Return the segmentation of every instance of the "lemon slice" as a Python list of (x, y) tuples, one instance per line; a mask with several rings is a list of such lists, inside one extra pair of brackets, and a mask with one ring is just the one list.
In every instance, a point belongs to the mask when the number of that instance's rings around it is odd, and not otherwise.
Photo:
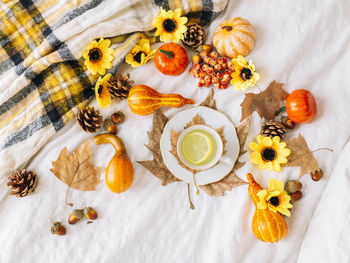
[(200, 164), (204, 162), (208, 159), (211, 154), (212, 150), (212, 143), (210, 137), (204, 133), (203, 133), (199, 131), (194, 131), (189, 133), (184, 137), (182, 141), (181, 148), (183, 154), (187, 161), (188, 161), (193, 164)]

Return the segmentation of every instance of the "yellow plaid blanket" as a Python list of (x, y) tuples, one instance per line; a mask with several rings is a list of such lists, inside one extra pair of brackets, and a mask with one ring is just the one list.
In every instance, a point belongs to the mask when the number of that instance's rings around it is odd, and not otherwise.
[(86, 105), (93, 94), (93, 87), (96, 77), (91, 75), (85, 67), (81, 56), (84, 50), (92, 40), (101, 37), (110, 38), (115, 52), (114, 66), (110, 72), (115, 73), (119, 65), (140, 37), (138, 32), (151, 30), (153, 17), (157, 15), (161, 6), (166, 9), (173, 9), (180, 7), (191, 18), (204, 24), (208, 23), (221, 11), (225, 8), (228, 0), (84, 0), (3, 0), (0, 4), (0, 169), (0, 175), (7, 175), (13, 170), (21, 167), (58, 131), (74, 117), (78, 110)]

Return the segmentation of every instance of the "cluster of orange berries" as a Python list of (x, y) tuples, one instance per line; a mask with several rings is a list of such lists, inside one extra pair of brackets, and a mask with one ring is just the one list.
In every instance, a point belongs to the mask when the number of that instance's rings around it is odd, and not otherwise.
[(192, 58), (193, 65), (190, 70), (190, 74), (196, 78), (199, 78), (198, 87), (208, 87), (213, 84), (216, 87), (220, 89), (227, 89), (231, 79), (231, 74), (233, 70), (233, 66), (230, 60), (228, 62), (226, 57), (220, 57), (218, 53), (215, 51), (208, 52), (204, 50), (199, 52), (199, 56), (197, 55)]

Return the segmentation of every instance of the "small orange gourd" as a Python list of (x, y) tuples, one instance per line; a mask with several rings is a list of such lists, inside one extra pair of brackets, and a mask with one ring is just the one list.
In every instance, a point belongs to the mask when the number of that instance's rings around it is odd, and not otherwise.
[(238, 17), (226, 20), (217, 27), (213, 39), (213, 43), (218, 52), (221, 56), (225, 56), (231, 58), (235, 58), (239, 55), (246, 56), (254, 48), (255, 42), (256, 37), (254, 27), (245, 19)]
[(107, 186), (111, 191), (116, 193), (120, 193), (124, 192), (129, 189), (132, 184), (133, 180), (133, 167), (131, 162), (127, 154), (125, 147), (120, 138), (113, 134), (107, 133), (97, 135), (93, 138), (93, 142), (98, 145), (100, 144), (109, 143), (114, 147), (115, 151), (114, 155), (110, 161), (107, 167), (105, 177)]
[(143, 116), (148, 115), (152, 113), (157, 109), (163, 106), (167, 106), (177, 108), (179, 108), (187, 104), (195, 104), (194, 100), (185, 98), (180, 95), (176, 94), (162, 94), (149, 87), (145, 85), (137, 85), (132, 88), (129, 92), (128, 99), (129, 106), (132, 112), (139, 115)]
[(259, 201), (259, 197), (257, 195), (258, 192), (263, 189), (253, 178), (252, 174), (248, 173), (247, 178), (249, 183), (248, 192), (254, 203), (256, 208), (253, 218), (252, 223), (252, 230), (255, 236), (260, 240), (266, 242), (270, 242), (272, 243), (277, 242), (287, 236), (288, 229), (287, 224), (284, 218), (280, 213), (271, 211), (268, 208), (264, 209), (258, 209), (257, 205)]

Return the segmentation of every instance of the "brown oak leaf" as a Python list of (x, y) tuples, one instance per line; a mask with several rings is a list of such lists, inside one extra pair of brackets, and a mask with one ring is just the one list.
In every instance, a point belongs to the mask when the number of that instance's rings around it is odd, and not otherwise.
[(164, 164), (160, 149), (160, 139), (163, 131), (168, 120), (168, 118), (159, 110), (154, 111), (153, 124), (152, 132), (148, 132), (149, 141), (150, 141), (148, 145), (145, 145), (150, 152), (151, 152), (153, 156), (153, 160), (141, 161), (137, 161), (144, 167), (157, 177), (162, 180), (162, 185), (165, 186), (169, 184), (180, 180), (173, 176)]
[(91, 148), (89, 140), (87, 140), (80, 145), (69, 155), (68, 151), (66, 147), (61, 151), (56, 161), (52, 161), (52, 167), (50, 170), (57, 178), (70, 187), (82, 191), (91, 191), (96, 190), (96, 186), (102, 181), (98, 177), (104, 172), (105, 168), (103, 167), (95, 167), (93, 164), (93, 157)]
[(289, 157), (288, 158), (288, 162), (283, 166), (291, 167), (295, 167), (299, 166), (300, 168), (300, 177), (306, 174), (315, 172), (316, 171), (320, 170), (318, 163), (314, 157), (313, 158), (313, 154), (310, 150), (304, 138), (300, 133), (298, 137), (299, 138), (293, 138), (287, 141), (286, 140), (287, 146), (291, 151), (291, 153)]
[(266, 90), (256, 94), (252, 93), (247, 93), (241, 105), (242, 109), (242, 116), (240, 121), (243, 121), (255, 111), (257, 111), (260, 117), (269, 120), (274, 118), (276, 112), (279, 110), (281, 101), (287, 98), (288, 94), (282, 87), (284, 83), (277, 83), (276, 81), (272, 81)]
[[(232, 171), (221, 180), (207, 185), (202, 185), (198, 187), (205, 191), (208, 195), (213, 196), (223, 196), (225, 192), (231, 190), (235, 187), (247, 183), (236, 175), (235, 171), (244, 166), (245, 162), (240, 162), (237, 160), (234, 167)], [(244, 147), (247, 137), (251, 121), (251, 117), (248, 117), (248, 119), (238, 127), (236, 128), (237, 134), (239, 141), (240, 147), (240, 151), (238, 159), (245, 153)]]

